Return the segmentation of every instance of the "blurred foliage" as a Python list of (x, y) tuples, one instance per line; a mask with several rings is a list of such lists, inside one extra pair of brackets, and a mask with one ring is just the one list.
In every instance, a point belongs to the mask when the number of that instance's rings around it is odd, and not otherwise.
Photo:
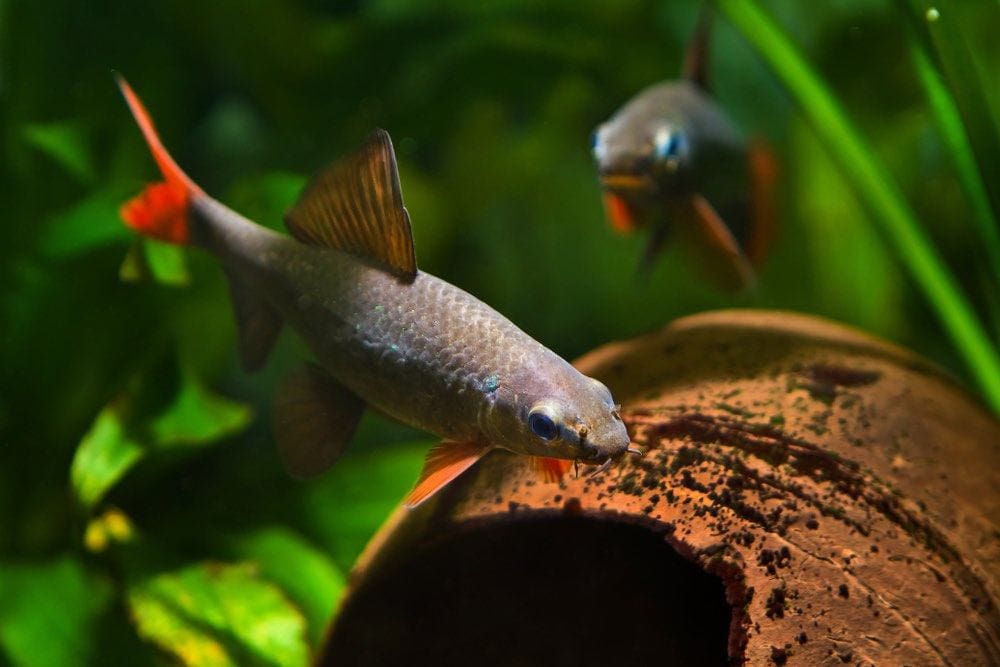
[[(1000, 413), (1000, 354), (958, 284), (927, 236), (894, 179), (848, 117), (837, 99), (774, 21), (752, 0), (716, 0), (727, 16), (746, 34), (798, 101), (807, 117), (870, 210), (902, 264), (922, 291), (994, 411)], [(951, 100), (945, 89), (926, 75), (918, 59), (918, 70), (925, 88), (930, 84), (931, 105), (940, 121), (945, 107), (943, 100)], [(977, 229), (981, 231), (989, 260), (994, 258), (995, 221), (973, 216)], [(944, 20), (935, 8), (929, 21), (938, 22)], [(954, 150), (960, 147), (952, 140), (948, 146)], [(953, 12), (949, 11), (947, 20), (953, 21)]]
[[(308, 175), (382, 126), (393, 134), (421, 266), (483, 298), (559, 353), (570, 358), (608, 340), (636, 335), (684, 314), (729, 305), (787, 308), (834, 317), (913, 347), (965, 379), (972, 378), (889, 243), (833, 147), (736, 29), (720, 18), (713, 35), (712, 72), (714, 92), (749, 136), (766, 136), (781, 161), (782, 229), (754, 295), (719, 294), (676, 247), (668, 251), (647, 281), (637, 280), (636, 265), (644, 238), (616, 236), (605, 222), (588, 149), (589, 131), (644, 85), (676, 75), (698, 8), (697, 2), (418, 2), (402, 0), (338, 3), (169, 0), (159, 3), (0, 2), (0, 169), (4, 240), (0, 247), (0, 366), (0, 664), (302, 664), (320, 640), (354, 559), (415, 478), (430, 439), (403, 426), (366, 415), (349, 457), (317, 481), (294, 483), (282, 472), (268, 432), (269, 396), (279, 378), (307, 355), (294, 336), (284, 334), (265, 370), (251, 377), (238, 369), (227, 286), (210, 257), (150, 243), (137, 244), (117, 220), (117, 207), (156, 172), (111, 80), (112, 68), (125, 74), (145, 100), (174, 156), (203, 187), (242, 213), (275, 229)], [(951, 3), (943, 19), (927, 25), (924, 2), (867, 0), (833, 3), (760, 2), (815, 70), (887, 173), (979, 319), (990, 322), (995, 347), (1000, 317), (986, 224), (996, 225), (999, 88), (982, 84), (1000, 67), (999, 8), (990, 0)]]

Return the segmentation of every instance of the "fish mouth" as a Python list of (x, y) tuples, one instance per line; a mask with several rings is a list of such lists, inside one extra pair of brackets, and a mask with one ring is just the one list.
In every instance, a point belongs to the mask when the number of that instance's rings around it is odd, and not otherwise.
[(629, 172), (617, 171), (619, 172), (602, 172), (598, 177), (603, 188), (618, 193), (632, 193), (649, 191), (651, 184), (648, 176)]
[(626, 449), (607, 455), (604, 461), (588, 474), (589, 477), (593, 477), (607, 471), (614, 464), (620, 461), (628, 455), (640, 457), (645, 453), (641, 449), (630, 443)]

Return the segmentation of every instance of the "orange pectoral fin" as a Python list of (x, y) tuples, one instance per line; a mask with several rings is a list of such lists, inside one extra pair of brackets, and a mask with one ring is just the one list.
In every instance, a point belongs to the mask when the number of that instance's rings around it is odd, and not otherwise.
[(532, 467), (542, 478), (545, 482), (552, 483), (558, 483), (569, 470), (572, 464), (570, 460), (547, 457), (532, 456), (530, 462)]
[(710, 253), (710, 259), (714, 258), (713, 265), (719, 264), (717, 272), (726, 284), (739, 288), (751, 287), (755, 281), (754, 272), (729, 228), (708, 200), (699, 193), (690, 197), (690, 209), (697, 227), (698, 237), (702, 244)]
[(750, 176), (750, 211), (751, 217), (747, 251), (749, 260), (753, 266), (759, 267), (763, 259), (773, 242), (777, 232), (777, 211), (776, 188), (779, 169), (777, 159), (770, 145), (764, 139), (756, 139), (751, 142), (748, 152), (748, 169)]
[(629, 233), (634, 231), (639, 227), (634, 213), (628, 203), (621, 197), (611, 192), (605, 191), (602, 197), (606, 212), (612, 227), (617, 231), (621, 233)]
[(493, 446), (474, 442), (443, 441), (428, 452), (422, 472), (415, 486), (403, 502), (406, 507), (413, 508), (425, 501), (464, 472), (489, 451)]

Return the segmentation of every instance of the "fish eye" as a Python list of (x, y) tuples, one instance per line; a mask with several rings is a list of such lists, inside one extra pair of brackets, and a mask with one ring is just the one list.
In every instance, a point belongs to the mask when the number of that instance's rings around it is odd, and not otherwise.
[(558, 434), (559, 430), (554, 418), (543, 409), (535, 409), (529, 414), (528, 421), (528, 425), (531, 431), (537, 436), (545, 440), (553, 440)]
[(591, 135), (590, 142), (591, 151), (594, 159), (600, 162), (603, 158), (605, 153), (605, 147), (601, 139), (600, 127), (599, 127), (593, 131)]
[(655, 156), (658, 160), (675, 162), (680, 159), (685, 151), (685, 139), (682, 133), (663, 127), (658, 130), (654, 137), (654, 152)]

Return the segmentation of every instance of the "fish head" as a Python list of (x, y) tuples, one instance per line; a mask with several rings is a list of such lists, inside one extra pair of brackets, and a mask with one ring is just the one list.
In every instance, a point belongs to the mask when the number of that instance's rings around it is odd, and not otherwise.
[(631, 119), (629, 115), (615, 117), (596, 128), (592, 138), (592, 151), (601, 184), (604, 189), (635, 204), (683, 191), (689, 178), (692, 159), (692, 138), (683, 124), (664, 118)]
[(629, 448), (630, 437), (609, 389), (598, 380), (585, 376), (561, 359), (559, 372), (533, 375), (530, 380), (519, 387), (515, 401), (510, 406), (505, 447), (517, 452), (534, 456), (577, 460), (590, 463), (600, 463), (623, 456)]

